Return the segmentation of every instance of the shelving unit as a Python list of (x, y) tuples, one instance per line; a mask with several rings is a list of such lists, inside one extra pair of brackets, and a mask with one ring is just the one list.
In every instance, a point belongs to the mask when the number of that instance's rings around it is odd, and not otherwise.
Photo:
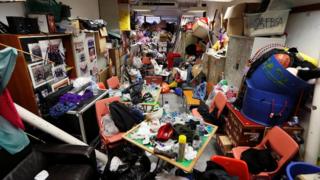
[[(8, 88), (15, 103), (16, 103), (32, 112), (37, 115), (40, 115), (39, 107), (36, 101), (35, 90), (32, 84), (32, 81), (29, 72), (28, 67), (27, 56), (21, 53), (19, 53), (17, 57), (17, 62), (13, 73), (9, 83), (7, 87)], [(75, 63), (71, 40), (71, 34), (55, 34), (45, 35), (41, 34), (23, 35), (4, 34), (0, 34), (0, 42), (7, 45), (18, 49), (23, 50), (28, 52), (26, 42), (32, 43), (41, 40), (58, 39), (56, 38), (62, 39), (63, 46), (65, 50), (65, 62), (67, 66), (68, 76), (71, 79), (76, 78), (76, 72), (74, 68)]]

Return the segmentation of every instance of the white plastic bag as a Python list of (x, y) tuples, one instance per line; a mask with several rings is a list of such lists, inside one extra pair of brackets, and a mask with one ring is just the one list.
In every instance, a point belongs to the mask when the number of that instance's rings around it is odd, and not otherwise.
[(135, 56), (134, 58), (133, 56), (133, 66), (138, 69), (140, 69), (143, 65), (142, 61), (140, 57)]
[(105, 136), (109, 136), (119, 133), (119, 130), (114, 123), (114, 121), (112, 120), (110, 115), (108, 114), (102, 117), (102, 122), (104, 129), (105, 130), (103, 132)]

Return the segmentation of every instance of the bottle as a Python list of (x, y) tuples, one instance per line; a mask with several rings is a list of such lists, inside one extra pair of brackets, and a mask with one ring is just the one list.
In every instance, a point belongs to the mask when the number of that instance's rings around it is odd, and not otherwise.
[(193, 139), (192, 144), (192, 145), (194, 149), (198, 149), (199, 148), (201, 143), (200, 136), (197, 134), (196, 134)]
[(169, 114), (170, 112), (170, 106), (168, 102), (169, 101), (165, 101), (165, 105), (164, 103), (163, 107), (165, 114)]
[(184, 160), (185, 150), (186, 143), (187, 139), (185, 135), (179, 135), (178, 144), (179, 142), (179, 148), (177, 161), (182, 161)]
[(98, 87), (96, 83), (96, 79), (95, 76), (92, 76), (91, 86), (91, 90), (92, 90), (94, 96), (98, 95)]

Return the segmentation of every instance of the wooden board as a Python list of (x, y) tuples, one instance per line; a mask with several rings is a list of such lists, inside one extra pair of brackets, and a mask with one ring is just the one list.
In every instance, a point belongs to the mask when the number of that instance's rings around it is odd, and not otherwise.
[(244, 75), (244, 70), (250, 57), (251, 52), (253, 43), (253, 38), (250, 38), (242, 36), (230, 36), (230, 39), (226, 56), (225, 71), (225, 77), (230, 85), (240, 88), (242, 79)]
[(140, 124), (134, 127), (123, 135), (123, 138), (129, 142), (150, 153), (167, 162), (187, 172), (191, 172), (196, 163), (201, 156), (204, 150), (212, 138), (216, 131), (218, 127), (207, 123), (205, 123), (206, 125), (211, 127), (212, 129), (212, 131), (208, 134), (206, 139), (204, 143), (203, 141), (201, 148), (198, 151), (196, 158), (195, 158), (190, 162), (186, 162), (188, 163), (186, 167), (185, 159), (183, 162), (178, 162), (174, 160), (161, 155), (155, 154), (154, 153), (153, 149), (147, 146), (140, 143), (136, 140), (134, 140), (130, 138), (130, 134), (131, 134), (137, 130), (140, 126)]

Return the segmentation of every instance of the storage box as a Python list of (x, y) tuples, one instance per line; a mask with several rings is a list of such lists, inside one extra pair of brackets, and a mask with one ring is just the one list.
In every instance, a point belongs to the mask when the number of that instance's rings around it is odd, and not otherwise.
[(233, 147), (232, 143), (231, 142), (231, 141), (228, 136), (224, 135), (217, 135), (217, 149), (218, 147), (220, 151), (221, 151), (223, 155), (227, 156), (231, 156), (232, 155), (232, 151), (231, 151)]
[(286, 26), (288, 18), (289, 12), (291, 10), (280, 10), (278, 11), (267, 11), (263, 13), (245, 14), (244, 21), (244, 34), (247, 36), (262, 36), (277, 35), (281, 35), (284, 33)]
[(197, 21), (193, 24), (192, 31), (193, 31), (193, 35), (200, 38), (205, 39), (208, 37), (209, 33), (209, 26), (205, 23), (199, 20)]
[(236, 5), (227, 8), (224, 18), (224, 19), (228, 19), (227, 30), (227, 34), (230, 35), (242, 35), (243, 33), (244, 25), (243, 18), (243, 14), (245, 10), (246, 4), (244, 3)]

